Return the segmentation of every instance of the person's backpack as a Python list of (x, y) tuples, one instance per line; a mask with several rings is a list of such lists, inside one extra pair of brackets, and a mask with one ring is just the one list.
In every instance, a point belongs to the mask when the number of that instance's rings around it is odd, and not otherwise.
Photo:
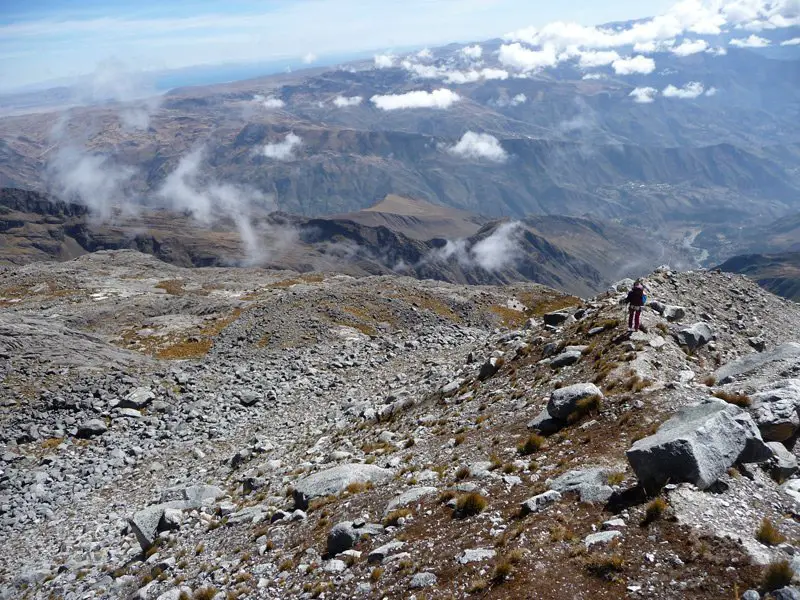
[(646, 294), (643, 293), (642, 296), (642, 305), (646, 305), (647, 301), (648, 298)]

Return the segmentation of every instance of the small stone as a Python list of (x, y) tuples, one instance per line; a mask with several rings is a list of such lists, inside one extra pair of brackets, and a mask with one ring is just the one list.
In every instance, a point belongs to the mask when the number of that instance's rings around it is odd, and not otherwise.
[(588, 535), (584, 541), (587, 550), (591, 548), (593, 545), (600, 544), (606, 544), (615, 539), (622, 536), (622, 535), (619, 531), (613, 530), (611, 531), (603, 531)]
[(410, 584), (410, 589), (420, 589), (434, 586), (437, 582), (437, 578), (435, 574), (428, 572), (418, 572), (412, 578)]

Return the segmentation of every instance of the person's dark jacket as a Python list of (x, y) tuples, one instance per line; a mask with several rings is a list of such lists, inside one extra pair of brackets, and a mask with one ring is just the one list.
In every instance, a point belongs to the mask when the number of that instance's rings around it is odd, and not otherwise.
[(644, 305), (644, 289), (642, 288), (634, 287), (628, 294), (625, 302), (631, 306), (640, 307)]

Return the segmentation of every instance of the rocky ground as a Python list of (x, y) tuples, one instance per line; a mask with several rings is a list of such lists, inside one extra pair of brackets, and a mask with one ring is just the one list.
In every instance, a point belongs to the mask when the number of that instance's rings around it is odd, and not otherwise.
[(740, 275), (659, 270), (647, 278), (652, 302), (643, 314), (644, 331), (628, 334), (616, 289), (586, 301), (537, 286), (468, 287), (394, 277), (361, 278), (246, 269), (181, 269), (132, 251), (95, 253), (67, 262), (0, 270), (0, 444), (0, 598), (469, 598), (723, 598), (800, 597), (789, 585), (800, 564), (800, 489), (794, 443), (800, 424), (800, 307), (759, 289)]

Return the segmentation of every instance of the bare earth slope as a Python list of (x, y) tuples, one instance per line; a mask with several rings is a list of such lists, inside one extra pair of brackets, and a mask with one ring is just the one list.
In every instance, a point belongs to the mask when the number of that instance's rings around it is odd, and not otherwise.
[[(132, 251), (94, 253), (73, 261), (19, 266), (0, 273), (0, 364), (4, 374), (0, 412), (0, 537), (0, 597), (213, 597), (218, 593), (241, 598), (377, 597), (490, 598), (725, 598), (753, 587), (765, 592), (776, 584), (762, 581), (765, 563), (792, 558), (800, 532), (796, 520), (791, 439), (784, 442), (780, 474), (774, 459), (757, 465), (729, 456), (709, 490), (677, 480), (656, 493), (664, 504), (650, 504), (624, 454), (635, 440), (648, 436), (679, 408), (719, 395), (734, 400), (800, 376), (800, 309), (737, 275), (660, 270), (647, 279), (653, 304), (642, 316), (646, 331), (626, 335), (617, 291), (584, 302), (539, 286), (471, 287), (402, 278), (280, 273), (258, 269), (182, 269)], [(594, 381), (605, 398), (591, 397), (555, 434), (531, 437), (530, 423), (560, 390)], [(789, 542), (767, 546), (755, 534), (766, 517)], [(20, 347), (19, 326), (40, 331), (46, 322), (57, 335)], [(687, 349), (684, 328), (702, 320), (713, 336)], [(80, 365), (62, 352), (65, 335), (81, 355)], [(520, 510), (521, 502), (547, 492), (532, 514)], [(738, 419), (765, 418), (754, 406), (738, 410)], [(570, 489), (562, 475), (584, 484)], [(709, 445), (728, 439), (710, 436)]]

